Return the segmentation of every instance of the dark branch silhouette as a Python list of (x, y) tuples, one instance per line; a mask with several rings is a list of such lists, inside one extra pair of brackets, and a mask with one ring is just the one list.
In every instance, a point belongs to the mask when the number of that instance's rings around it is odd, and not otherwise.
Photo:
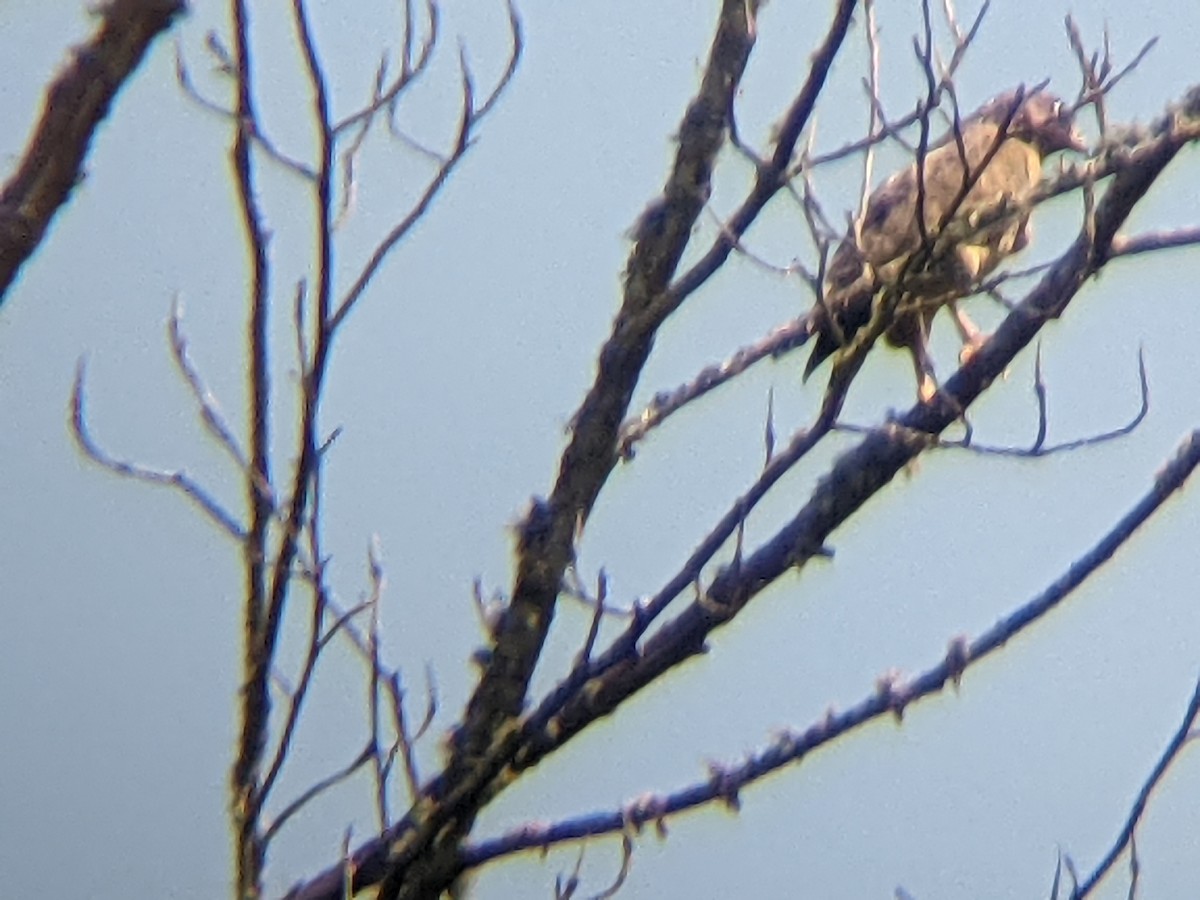
[(41, 242), (55, 214), (66, 203), (73, 189), (84, 178), (83, 161), (99, 123), (106, 117), (118, 91), (133, 74), (153, 40), (166, 30), (185, 9), (184, 0), (111, 0), (95, 10), (101, 22), (89, 42), (74, 49), (71, 60), (48, 87), (42, 116), (35, 126), (28, 145), (13, 175), (0, 189), (0, 304), (20, 269)]

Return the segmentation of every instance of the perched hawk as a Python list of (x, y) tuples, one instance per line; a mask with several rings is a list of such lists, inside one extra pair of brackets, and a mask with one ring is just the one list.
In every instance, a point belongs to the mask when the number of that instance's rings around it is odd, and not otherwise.
[(1043, 158), (1064, 149), (1084, 150), (1083, 137), (1072, 127), (1072, 111), (1053, 95), (1039, 91), (1027, 96), (1018, 88), (990, 101), (961, 123), (961, 142), (953, 130), (929, 147), (923, 162), (925, 238), (931, 251), (939, 246), (937, 239), (943, 228), (951, 240), (920, 267), (909, 262), (923, 246), (918, 217), (917, 163), (893, 175), (870, 196), (857, 237), (853, 228), (834, 253), (826, 277), (823, 304), (816, 304), (809, 318), (809, 333), (817, 338), (804, 372), (805, 378), (871, 320), (874, 299), (902, 278), (904, 286), (885, 334), (890, 344), (911, 350), (921, 399), (926, 401), (936, 390), (927, 344), (930, 325), (939, 308), (951, 305), (965, 342), (978, 340), (978, 334), (953, 303), (971, 293), (1005, 258), (1027, 245), (1029, 211), (1023, 203), (1040, 181)]

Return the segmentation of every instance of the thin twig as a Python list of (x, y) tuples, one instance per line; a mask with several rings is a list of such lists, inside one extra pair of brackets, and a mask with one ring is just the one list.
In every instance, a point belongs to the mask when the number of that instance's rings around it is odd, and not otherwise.
[(313, 784), (283, 809), (265, 830), (263, 840), (268, 843), (275, 837), (287, 822), (310, 802), (326, 791), (349, 778), (360, 768), (370, 762), (374, 749), (368, 745), (345, 767)]
[(452, 152), (427, 184), (421, 196), (407, 214), (395, 224), (374, 249), (351, 286), (340, 300), (331, 316), (329, 324), (331, 330), (336, 331), (352, 310), (384, 261), (394, 248), (423, 217), (454, 169), (464, 156), (470, 146), (469, 137), (474, 120), (473, 89), (468, 69), (464, 67), (461, 71), (462, 85), (462, 109)]
[[(1200, 719), (1200, 680), (1198, 680), (1179, 727), (1163, 751), (1150, 774), (1142, 786), (1114, 843), (1104, 858), (1071, 895), (1072, 900), (1081, 900), (1091, 894), (1120, 857), (1128, 845), (1132, 851), (1136, 829), (1146, 809), (1153, 792), (1187, 745), (1196, 736), (1192, 730)], [(1136, 884), (1137, 872), (1136, 867), (1132, 874), (1132, 881)]]
[[(242, 126), (247, 135), (266, 156), (285, 170), (294, 174), (309, 182), (315, 181), (316, 173), (310, 166), (286, 154), (263, 132), (256, 118), (248, 121), (243, 119)], [(177, 82), (185, 97), (201, 109), (235, 126), (238, 124), (238, 113), (225, 107), (203, 95), (193, 81), (184, 59), (182, 47), (177, 42), (175, 50), (176, 54), (176, 64), (175, 68)]]
[(72, 434), (80, 450), (90, 460), (113, 474), (150, 484), (170, 487), (179, 491), (224, 532), (239, 542), (245, 540), (246, 532), (235, 516), (224, 509), (207, 490), (182, 470), (161, 470), (113, 457), (101, 448), (92, 437), (88, 428), (85, 409), (85, 365), (82, 358), (77, 367), (70, 400)]
[[(301, 419), (298, 438), (299, 446), (291, 482), (291, 495), (285, 515), (279, 547), (270, 576), (265, 614), (261, 625), (260, 650), (269, 660), (274, 658), (283, 625), (283, 615), (292, 580), (292, 569), (310, 503), (320, 503), (312, 490), (319, 479), (323, 455), (317, 441), (317, 412), (330, 349), (328, 320), (332, 287), (332, 206), (333, 136), (330, 128), (328, 83), (319, 62), (315, 42), (303, 0), (292, 0), (292, 14), (312, 94), (312, 116), (318, 135), (318, 155), (317, 178), (312, 187), (317, 243), (315, 264), (316, 288), (312, 304), (315, 322), (311, 332), (313, 345), (308, 375), (301, 388)], [(310, 541), (317, 527), (315, 517), (309, 517)], [(320, 576), (322, 564), (319, 557), (313, 557)], [(320, 591), (322, 611), (328, 598)]]
[[(825, 153), (815, 155), (807, 161), (809, 166), (818, 167), (859, 153), (874, 145), (889, 139), (896, 139), (902, 131), (919, 122), (922, 117), (930, 114), (932, 110), (923, 103), (906, 116), (891, 122), (881, 119), (881, 125), (878, 131)], [(942, 93), (951, 83), (952, 79), (974, 39), (990, 6), (990, 0), (985, 0), (962, 41), (956, 44), (955, 50), (935, 93), (934, 108), (940, 103)], [(796, 173), (790, 171), (789, 178)]]
[(332, 124), (332, 132), (338, 137), (349, 129), (373, 117), (380, 111), (386, 108), (394, 109), (401, 97), (428, 68), (440, 38), (440, 9), (434, 0), (426, 0), (426, 17), (428, 28), (419, 48), (414, 49), (413, 36), (416, 28), (410, 2), (405, 2), (405, 24), (403, 29), (400, 73), (392, 83), (384, 87), (370, 103)]
[[(355, 204), (358, 186), (356, 175), (356, 162), (376, 118), (372, 116), (363, 119), (359, 129), (340, 156), (341, 188), (337, 210), (333, 222), (334, 231), (339, 230), (344, 224)], [(386, 73), (385, 62), (381, 61), (376, 73), (372, 94), (373, 100), (377, 100), (381, 94)]]
[[(878, 121), (882, 120), (882, 103), (880, 93), (880, 48), (878, 38), (874, 0), (864, 0), (865, 20), (865, 38), (867, 43), (869, 64), (868, 68), (867, 91), (870, 101), (870, 107), (867, 128), (867, 134), (874, 133)], [(872, 186), (872, 177), (875, 145), (869, 145), (863, 154), (863, 167), (858, 210), (854, 223), (854, 238), (857, 246), (862, 246), (862, 230)]]
[(1039, 458), (1101, 444), (1129, 435), (1139, 426), (1149, 412), (1149, 388), (1143, 350), (1139, 347), (1138, 358), (1138, 371), (1140, 394), (1139, 409), (1127, 423), (1111, 430), (1084, 437), (1047, 446), (1044, 442), (1048, 427), (1047, 394), (1041, 371), (1040, 345), (1035, 361), (1034, 392), (1038, 407), (1038, 429), (1033, 441), (1028, 448), (981, 445), (968, 440), (940, 442), (939, 447), (963, 449), (983, 455), (989, 455), (1025, 458)]
[(368, 549), (368, 566), (371, 588), (367, 602), (370, 610), (367, 640), (370, 657), (370, 670), (368, 680), (368, 713), (371, 741), (374, 751), (372, 760), (375, 785), (375, 803), (379, 830), (383, 831), (392, 824), (388, 803), (388, 778), (389, 766), (381, 755), (381, 728), (380, 695), (387, 680), (381, 661), (380, 641), (380, 610), (385, 580), (382, 564), (379, 557), (377, 542), (373, 541)]
[[(168, 321), (168, 334), (172, 357), (185, 381), (201, 414), (201, 420), (206, 429), (233, 461), (242, 473), (250, 472), (249, 464), (216, 399), (204, 381), (188, 352), (188, 342), (182, 329), (182, 305), (177, 294), (173, 301)], [(262, 487), (269, 490), (269, 486)]]

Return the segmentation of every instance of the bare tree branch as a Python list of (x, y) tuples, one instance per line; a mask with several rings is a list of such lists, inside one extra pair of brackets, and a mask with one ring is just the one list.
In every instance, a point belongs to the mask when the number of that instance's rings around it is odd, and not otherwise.
[(1131, 897), (1138, 878), (1138, 869), (1135, 836), (1137, 826), (1144, 814), (1152, 794), (1184, 749), (1196, 736), (1194, 729), (1200, 719), (1200, 681), (1198, 681), (1179, 727), (1161, 754), (1150, 775), (1144, 783), (1114, 844), (1104, 858), (1097, 866), (1070, 895), (1073, 900), (1081, 900), (1091, 894), (1112, 868), (1128, 846), (1131, 852)]
[[(184, 94), (201, 109), (214, 115), (236, 127), (239, 121), (237, 113), (206, 97), (195, 84), (183, 56), (182, 48), (176, 45), (176, 80)], [(258, 148), (284, 169), (310, 182), (315, 180), (316, 174), (311, 167), (291, 157), (281, 150), (275, 142), (260, 130), (260, 125), (256, 119), (242, 124)], [(221, 49), (222, 73), (236, 78), (235, 71)], [(208, 44), (210, 49), (217, 48), (216, 35), (210, 32)]]
[[(902, 717), (910, 704), (934, 696), (949, 684), (959, 686), (966, 671), (984, 658), (1000, 651), (1068, 598), (1118, 552), (1163, 504), (1182, 488), (1200, 463), (1200, 433), (1197, 429), (1182, 442), (1172, 460), (1156, 474), (1152, 488), (1095, 545), (1040, 594), (1019, 607), (975, 640), (954, 639), (942, 661), (906, 682), (892, 672), (879, 679), (872, 693), (841, 714), (831, 710), (825, 717), (802, 731), (786, 731), (736, 766), (711, 766), (709, 778), (668, 794), (645, 794), (614, 810), (585, 815), (550, 824), (528, 824), (492, 840), (464, 847), (462, 858), (463, 868), (474, 868), (499, 857), (599, 835), (622, 834), (651, 822), (660, 827), (668, 816), (718, 802), (736, 809), (742, 789), (795, 762), (884, 716)], [(1187, 740), (1200, 710), (1200, 690), (1198, 686), (1184, 720), (1142, 791), (1115, 847), (1087, 883), (1088, 891), (1116, 861), (1131, 836), (1151, 792)]]
[(71, 433), (77, 444), (86, 457), (114, 475), (150, 484), (172, 487), (179, 491), (224, 532), (240, 542), (245, 538), (244, 528), (234, 515), (225, 510), (210, 492), (181, 470), (170, 471), (152, 468), (138, 463), (115, 458), (102, 449), (91, 436), (87, 423), (84, 386), (85, 366), (81, 360), (78, 366), (71, 396)]
[[(918, 404), (893, 423), (876, 430), (838, 460), (794, 518), (736, 566), (723, 568), (703, 592), (703, 602), (695, 601), (639, 646), (624, 635), (595, 660), (584, 688), (571, 678), (569, 689), (553, 692), (526, 720), (524, 745), (513, 763), (518, 770), (531, 766), (669, 669), (702, 651), (710, 633), (738, 613), (756, 594), (788, 570), (823, 552), (826, 537), (922, 451), (934, 445), (934, 436), (953, 423), (988, 384), (1001, 375), (1015, 354), (1034, 337), (1044, 322), (1061, 314), (1081, 285), (1107, 261), (1109, 243), (1134, 206), (1182, 146), (1200, 136), (1200, 91), (1197, 87), (1154, 125), (1154, 137), (1131, 155), (1128, 167), (1119, 172), (1096, 210), (1094, 228), (1084, 227), (1072, 248), (1054, 264), (1036, 288), (930, 402)], [(683, 589), (681, 583), (699, 560), (695, 557), (652, 603), (654, 611), (664, 607)], [(711, 534), (720, 538), (724, 527)]]
[(302, 810), (306, 805), (326, 791), (349, 778), (360, 768), (369, 763), (372, 757), (373, 747), (367, 746), (348, 764), (342, 769), (313, 784), (286, 807), (266, 829), (263, 836), (264, 843), (269, 843), (292, 817)]
[[(1077, 105), (1093, 105), (1102, 139), (1093, 157), (1046, 180), (1031, 198), (960, 221), (956, 213), (1001, 145), (1029, 90), (1019, 89), (980, 165), (969, 165), (954, 76), (988, 9), (986, 0), (968, 28), (961, 27), (952, 0), (941, 5), (951, 45), (937, 47), (931, 3), (923, 0), (915, 52), (925, 83), (912, 113), (892, 122), (884, 109), (874, 2), (865, 0), (867, 137), (823, 155), (815, 154), (814, 110), (851, 27), (856, 0), (838, 0), (813, 56), (799, 64), (798, 89), (778, 118), (770, 152), (760, 155), (737, 136), (734, 111), (757, 34), (760, 0), (724, 0), (701, 81), (677, 131), (678, 148), (662, 189), (635, 223), (618, 315), (599, 353), (596, 378), (574, 416), (551, 493), (533, 499), (519, 524), (513, 589), (485, 603), (480, 581), (474, 593), (488, 644), (476, 653), (480, 679), (449, 739), (443, 768), (422, 784), (415, 753), (438, 708), (431, 672), (425, 721), (412, 728), (399, 671), (385, 663), (380, 628), (383, 570), (373, 547), (368, 557), (370, 586), (348, 610), (335, 601), (322, 542), (324, 464), (340, 428), (326, 434), (319, 418), (337, 334), (395, 249), (425, 217), (513, 78), (525, 45), (520, 19), (506, 0), (512, 46), (503, 73), (481, 97), (460, 47), (460, 111), (443, 148), (407, 134), (398, 121), (414, 85), (429, 72), (441, 27), (437, 0), (400, 0), (401, 32), (394, 59), (381, 55), (365, 103), (337, 119), (307, 0), (291, 0), (292, 21), (311, 100), (306, 114), (317, 138), (314, 162), (298, 162), (264, 135), (258, 115), (247, 0), (231, 0), (232, 49), (210, 33), (208, 51), (236, 94), (231, 111), (201, 95), (180, 59), (179, 80), (186, 95), (232, 124), (231, 169), (249, 254), (247, 436), (238, 438), (194, 365), (175, 309), (169, 323), (172, 352), (207, 434), (236, 465), (248, 507), (243, 525), (185, 473), (160, 471), (109, 456), (86, 430), (82, 365), (71, 398), (72, 433), (87, 458), (119, 476), (174, 487), (241, 544), (245, 582), (239, 733), (230, 779), (237, 898), (259, 900), (270, 843), (311, 800), (366, 767), (379, 833), (355, 850), (347, 833), (340, 861), (287, 896), (333, 900), (373, 886), (382, 900), (438, 897), (468, 871), (503, 855), (594, 835), (621, 834), (622, 863), (607, 897), (628, 878), (634, 833), (683, 810), (717, 802), (737, 810), (742, 788), (883, 715), (902, 716), (909, 703), (959, 683), (966, 669), (1036, 622), (1110, 558), (1200, 464), (1200, 431), (1192, 434), (1146, 496), (1053, 585), (973, 642), (956, 638), (941, 662), (909, 681), (889, 671), (857, 706), (801, 730), (778, 735), (742, 765), (712, 766), (706, 779), (673, 793), (641, 795), (618, 808), (549, 825), (530, 824), (492, 841), (467, 844), (480, 810), (540, 762), (673, 668), (704, 651), (716, 631), (783, 575), (831, 552), (830, 536), (926, 450), (940, 447), (1039, 456), (1120, 436), (1137, 425), (1148, 410), (1148, 385), (1141, 360), (1142, 411), (1122, 429), (1048, 447), (1048, 402), (1039, 353), (1035, 376), (1039, 434), (1027, 450), (973, 444), (967, 410), (1049, 319), (1062, 315), (1081, 287), (1113, 259), (1200, 243), (1200, 226), (1120, 235), (1127, 217), (1182, 147), (1200, 139), (1200, 86), (1147, 128), (1109, 128), (1106, 93), (1139, 65), (1154, 42), (1118, 71), (1108, 43), (1089, 56), (1073, 20), (1066, 27), (1083, 83)], [(823, 310), (830, 247), (844, 232), (831, 226), (812, 185), (815, 167), (862, 151), (862, 189), (849, 238), (862, 242), (876, 144), (886, 139), (913, 146), (917, 242), (896, 279), (876, 280), (869, 322), (833, 326), (840, 348), (818, 410), (807, 426), (779, 440), (772, 392), (767, 397), (763, 467), (656, 593), (621, 607), (610, 605), (608, 575), (600, 568), (594, 592), (584, 585), (574, 553), (591, 513), (618, 462), (671, 413), (766, 358), (803, 345), (815, 320), (799, 316), (672, 392), (659, 394), (637, 420), (628, 420), (630, 402), (662, 327), (736, 252), (754, 258), (746, 236), (777, 193), (797, 203), (819, 257), (815, 275), (798, 262), (785, 271), (802, 275)], [(756, 547), (747, 523), (769, 492), (835, 428), (852, 380), (901, 307), (922, 302), (912, 283), (972, 233), (1075, 189), (1084, 200), (1080, 233), (987, 342), (940, 388), (935, 384), (916, 406), (863, 433), (859, 444), (836, 459), (793, 517)], [(272, 274), (257, 165), (278, 163), (301, 175), (315, 239), (310, 264), (281, 320), (293, 315), (298, 377), (296, 440), (272, 457), (270, 422), (281, 414), (270, 378)], [(281, 803), (277, 798), (320, 658), (340, 634), (365, 664), (367, 744), (352, 762)], [(337, 269), (338, 226), (354, 209), (360, 157), (380, 115), (396, 138), (433, 162), (416, 197), (348, 273)], [(586, 602), (591, 618), (559, 684), (539, 700), (528, 694), (560, 598)], [(752, 182), (727, 216), (697, 239), (698, 217), (710, 212), (715, 168), (727, 142), (753, 164)], [(25, 220), (27, 200), (9, 203), (12, 185), (47, 188), (49, 217), (71, 191), (57, 168), (36, 186), (23, 168), (0, 196), (0, 278), (12, 234), (39, 240)], [(1090, 882), (1101, 879), (1128, 845), (1136, 885), (1135, 830), (1150, 792), (1194, 730), (1199, 686), (1187, 719), (1144, 788), (1117, 842)], [(963, 181), (949, 208), (926, 192), (926, 157), (953, 140)], [(121, 79), (113, 77), (83, 99), (94, 109), (77, 136), (75, 168)], [(301, 656), (294, 664), (280, 661), (280, 646), (295, 627)], [(559, 879), (558, 897), (579, 892), (582, 852), (573, 872)], [(396, 822), (391, 792), (402, 779), (410, 809)], [(1001, 283), (1030, 273), (995, 274), (978, 288), (999, 298)], [(931, 115), (951, 121), (947, 141), (931, 142)], [(167, 26), (182, 4), (150, 0)], [(943, 440), (942, 433), (961, 420), (968, 431), (961, 442)], [(140, 48), (126, 47), (130, 71), (156, 32), (147, 32)], [(91, 71), (90, 51), (78, 53), (72, 69)], [(110, 17), (132, 0), (111, 0), (101, 13)], [(24, 256), (0, 284), (0, 298)]]
[[(761, 170), (747, 201), (696, 265), (677, 279), (673, 273), (703, 204), (714, 153), (727, 126), (731, 100), (754, 31), (744, 3), (727, 3), (702, 86), (680, 130), (680, 155), (663, 198), (650, 206), (637, 225), (621, 312), (602, 353), (596, 382), (572, 423), (572, 434), (551, 499), (534, 501), (519, 530), (518, 574), (481, 682), (455, 735), (451, 761), (405, 818), (351, 855), (354, 884), (344, 884), (342, 866), (293, 889), (290, 897), (330, 897), (381, 882), (384, 898), (425, 896), (447, 887), (464, 869), (459, 847), (479, 807), (533, 765), (679, 662), (701, 652), (710, 634), (783, 573), (826, 551), (825, 538), (952, 425), (1049, 318), (1060, 316), (1082, 284), (1113, 258), (1117, 229), (1181, 147), (1200, 136), (1200, 92), (1193, 91), (1138, 140), (1107, 148), (1074, 176), (1078, 188), (1102, 171), (1114, 175), (1072, 246), (986, 344), (933, 397), (869, 436), (838, 461), (795, 517), (754, 552), (741, 552), (742, 526), (757, 497), (832, 425), (861, 352), (846, 353), (851, 364), (838, 370), (813, 429), (797, 434), (784, 452), (774, 455), (756, 486), (734, 506), (693, 557), (656, 597), (637, 607), (627, 631), (602, 654), (581, 653), (571, 674), (532, 712), (516, 721), (578, 534), (617, 457), (617, 426), (657, 328), (721, 263), (778, 185), (762, 193), (771, 176)], [(913, 686), (888, 681), (876, 693), (880, 712), (900, 713), (913, 696)], [(735, 534), (738, 539), (733, 561), (704, 586), (694, 574)], [(695, 584), (699, 595), (677, 616), (650, 633), (646, 629), (675, 597)], [(794, 151), (779, 148), (800, 135), (796, 116), (789, 116), (768, 169), (781, 159), (785, 169)], [(1068, 174), (1037, 198), (1074, 189)], [(710, 86), (714, 71), (732, 59), (737, 63)], [(726, 779), (720, 786), (727, 803), (737, 798)], [(951, 653), (946, 664), (961, 672), (963, 660)], [(819, 82), (823, 56), (819, 53), (812, 78)], [(836, 25), (825, 44), (837, 46)], [(740, 49), (732, 57), (721, 41)], [(953, 236), (930, 233), (931, 242)], [(792, 111), (812, 108), (798, 100)]]
[(267, 608), (267, 542), (274, 509), (270, 456), (269, 292), (271, 272), (267, 254), (267, 236), (257, 194), (251, 152), (252, 134), (259, 131), (251, 74), (247, 0), (231, 0), (234, 41), (233, 65), (236, 82), (235, 116), (230, 157), (240, 216), (251, 260), (248, 291), (247, 354), (249, 358), (248, 422), (250, 437), (250, 465), (244, 481), (250, 520), (243, 546), (245, 582), (238, 748), (231, 771), (231, 814), (234, 836), (235, 868), (235, 896), (241, 900), (256, 900), (260, 895), (265, 852), (261, 831), (262, 803), (258, 793), (270, 715), (269, 683), (273, 660), (263, 649)]
[(1149, 411), (1149, 387), (1143, 353), (1139, 351), (1138, 364), (1140, 395), (1139, 409), (1128, 422), (1110, 430), (1067, 441), (1049, 445), (1045, 444), (1049, 423), (1047, 393), (1041, 370), (1041, 352), (1039, 347), (1035, 362), (1034, 390), (1038, 409), (1038, 424), (1036, 436), (1029, 447), (1001, 447), (979, 444), (973, 441), (969, 435), (961, 441), (942, 441), (939, 447), (963, 449), (986, 455), (1034, 458), (1072, 451), (1108, 442), (1131, 434), (1144, 420)]
[(41, 242), (56, 212), (65, 204), (72, 190), (84, 178), (82, 165), (96, 127), (106, 116), (119, 89), (137, 68), (153, 40), (168, 28), (186, 8), (185, 0), (110, 0), (96, 9), (101, 25), (87, 43), (73, 50), (70, 62), (48, 88), (43, 113), (14, 174), (0, 190), (0, 304), (23, 264)]

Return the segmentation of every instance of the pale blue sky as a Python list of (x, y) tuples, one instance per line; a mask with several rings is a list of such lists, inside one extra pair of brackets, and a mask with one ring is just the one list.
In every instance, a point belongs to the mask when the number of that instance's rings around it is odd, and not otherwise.
[[(84, 883), (89, 898), (227, 896), (226, 772), (232, 747), (240, 583), (236, 550), (176, 496), (109, 477), (78, 457), (65, 427), (75, 361), (87, 356), (92, 430), (116, 454), (195, 473), (232, 507), (241, 501), (235, 475), (205, 437), (168, 358), (164, 325), (173, 297), (180, 296), (194, 356), (232, 419), (242, 411), (244, 258), (225, 158), (228, 129), (179, 95), (170, 38), (158, 44), (98, 135), (82, 185), (0, 309), (0, 870), (13, 897)], [(433, 213), (382, 271), (336, 351), (323, 425), (344, 427), (329, 465), (327, 539), (335, 588), (350, 603), (365, 590), (365, 547), (378, 534), (389, 578), (384, 641), (418, 693), (426, 663), (438, 674), (443, 732), (474, 682), (467, 656), (482, 641), (469, 600), (474, 577), (499, 590), (510, 583), (511, 529), (528, 497), (550, 489), (565, 425), (592, 377), (595, 354), (615, 311), (629, 227), (663, 181), (676, 128), (706, 53), (716, 3), (522, 3), (527, 52), (513, 85)], [(1199, 249), (1113, 265), (1042, 335), (1053, 441), (1121, 425), (1137, 408), (1136, 351), (1144, 346), (1154, 404), (1144, 426), (1124, 441), (1038, 462), (933, 453), (832, 538), (837, 557), (784, 579), (713, 640), (713, 648), (552, 758), (481, 818), (479, 838), (521, 821), (612, 808), (648, 790), (668, 791), (704, 778), (707, 760), (736, 760), (783, 726), (800, 727), (869, 693), (881, 672), (929, 667), (955, 635), (978, 633), (1061, 574), (1147, 487), (1181, 436), (1200, 422)], [(968, 674), (961, 690), (913, 708), (902, 725), (879, 724), (746, 792), (738, 817), (714, 808), (673, 821), (669, 840), (641, 839), (624, 898), (767, 896), (888, 898), (899, 884), (919, 900), (1046, 896), (1059, 847), (1085, 872), (1102, 856), (1183, 708), (1200, 668), (1198, 507), (1194, 488), (1176, 499), (1099, 576), (1037, 630)], [(780, 434), (809, 420), (819, 399), (820, 378), (802, 387), (795, 357), (760, 369), (671, 422), (605, 489), (581, 551), (583, 572), (605, 567), (620, 602), (654, 592), (759, 470), (766, 394), (773, 387)], [(1070, 9), (1092, 42), (1108, 22), (1120, 61), (1158, 34), (1160, 46), (1111, 99), (1113, 118), (1149, 120), (1195, 81), (1200, 5), (996, 0), (958, 88), (966, 104), (1044, 76), (1066, 95), (1078, 84), (1060, 22)], [(735, 259), (663, 331), (638, 393), (642, 401), (781, 322), (809, 301), (796, 284)], [(82, 4), (3, 0), (0, 35), (9, 62), (0, 92), (0, 173), (20, 154), (45, 82), (90, 26)], [(760, 144), (800, 80), (832, 4), (773, 1), (765, 11), (739, 114), (744, 136)], [(1145, 896), (1190, 897), (1200, 876), (1200, 764), (1186, 757), (1154, 802), (1140, 838)], [(458, 34), (485, 85), (503, 63), (505, 14), (494, 0), (447, 0), (444, 57), (414, 100), (410, 122), (432, 143), (445, 133)], [(344, 659), (324, 669), (286, 794), (353, 757), (366, 735), (360, 667)], [(318, 4), (317, 32), (342, 112), (367, 95), (377, 52), (395, 35), (390, 3)], [(264, 3), (256, 18), (265, 122), (296, 156), (308, 151), (307, 102), (280, 4)], [(268, 873), (275, 891), (331, 862), (347, 826), (369, 834), (368, 791), (359, 784), (316, 805), (281, 841)], [(405, 151), (379, 144), (363, 157), (361, 202), (343, 237), (341, 283), (411, 196), (422, 168)], [(296, 178), (263, 169), (279, 292), (277, 382), (289, 374), (286, 305), (310, 244)], [(1027, 442), (1035, 428), (1029, 351), (975, 409), (979, 440)], [(818, 114), (818, 147), (829, 148), (862, 130), (862, 37), (856, 29)], [(882, 18), (887, 103), (898, 114), (923, 91), (909, 45), (920, 5), (891, 3)], [(910, 365), (901, 353), (877, 352), (851, 395), (847, 416), (867, 423), (912, 400)], [(1187, 150), (1133, 220), (1135, 230), (1200, 220), (1200, 160)], [(575, 849), (496, 866), (477, 883), (481, 897), (552, 896), (554, 875), (573, 866)], [(778, 202), (749, 235), (756, 251), (782, 266), (806, 252), (797, 210)], [(784, 481), (751, 524), (747, 541), (761, 541), (802, 499), (844, 437)], [(175, 31), (198, 81), (219, 91), (202, 53), (205, 30), (223, 26), (223, 4), (201, 1)], [(1078, 226), (1077, 199), (1040, 210), (1026, 262), (1051, 256)], [(586, 616), (567, 606), (535, 684), (549, 686), (582, 639)], [(848, 164), (818, 172), (818, 185), (835, 215), (854, 201), (859, 173)], [(617, 867), (617, 843), (609, 839), (587, 848), (587, 888), (600, 891)], [(749, 172), (731, 158), (719, 175), (714, 208), (728, 210)], [(953, 330), (941, 322), (934, 344), (942, 372), (954, 363)], [(978, 299), (969, 308), (991, 324), (999, 313)], [(427, 773), (439, 753), (433, 739), (423, 749)], [(1119, 877), (1102, 896), (1125, 896)]]

